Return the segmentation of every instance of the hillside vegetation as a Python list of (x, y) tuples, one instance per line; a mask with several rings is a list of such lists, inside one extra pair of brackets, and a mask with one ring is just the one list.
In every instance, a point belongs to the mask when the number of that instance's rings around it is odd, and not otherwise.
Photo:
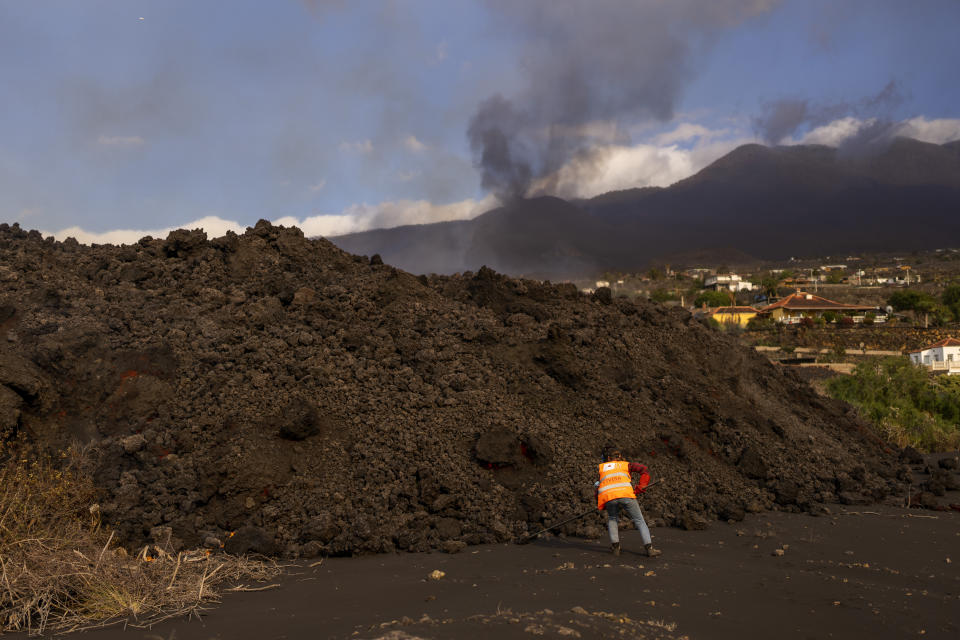
[(943, 451), (960, 447), (960, 379), (949, 376), (932, 377), (926, 370), (914, 366), (904, 358), (893, 357), (859, 364), (852, 375), (834, 378), (826, 384), (832, 397), (849, 402), (859, 408), (863, 416), (877, 428), (882, 438), (902, 446), (910, 445), (925, 451)]

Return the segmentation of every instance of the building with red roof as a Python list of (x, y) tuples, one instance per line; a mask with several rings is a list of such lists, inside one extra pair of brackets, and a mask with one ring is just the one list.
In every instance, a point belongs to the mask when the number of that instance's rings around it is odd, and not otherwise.
[(833, 312), (839, 315), (852, 317), (855, 322), (863, 320), (865, 312), (876, 312), (876, 306), (860, 305), (854, 305), (836, 302), (816, 295), (801, 291), (797, 292), (786, 297), (761, 309), (761, 312), (768, 313), (773, 320), (787, 324), (799, 323), (804, 317), (815, 318), (822, 317), (825, 312)]
[(918, 349), (909, 352), (910, 361), (917, 365), (926, 366), (936, 372), (944, 372), (950, 374), (960, 374), (960, 340), (950, 337)]

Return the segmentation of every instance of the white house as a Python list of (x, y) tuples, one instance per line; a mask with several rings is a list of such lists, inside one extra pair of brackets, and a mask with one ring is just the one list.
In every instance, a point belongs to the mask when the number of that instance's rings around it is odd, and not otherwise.
[(746, 291), (750, 291), (754, 288), (752, 283), (742, 279), (738, 274), (718, 274), (705, 277), (704, 282), (704, 288), (708, 289), (719, 290), (724, 289), (733, 292)]
[(934, 371), (945, 372), (949, 374), (960, 374), (960, 340), (953, 338), (948, 338), (908, 353), (912, 364), (925, 366)]

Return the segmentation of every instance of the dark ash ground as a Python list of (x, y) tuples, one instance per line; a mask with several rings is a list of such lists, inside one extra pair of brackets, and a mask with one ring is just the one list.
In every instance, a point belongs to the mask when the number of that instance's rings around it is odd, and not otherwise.
[[(307, 562), (292, 568), (276, 590), (231, 594), (202, 621), (171, 621), (151, 630), (113, 629), (83, 634), (81, 640), (199, 640), (309, 638), (463, 639), (468, 638), (681, 638), (721, 640), (750, 638), (817, 639), (956, 638), (960, 629), (960, 513), (872, 506), (839, 507), (824, 517), (779, 513), (753, 514), (740, 523), (719, 523), (702, 532), (657, 527), (652, 533), (665, 555), (651, 560), (640, 554), (641, 544), (637, 532), (624, 532), (625, 551), (618, 560), (608, 554), (606, 541), (550, 538), (525, 546), (506, 544), (477, 546), (458, 554), (409, 554), (327, 559), (312, 569)], [(427, 577), (436, 569), (447, 574), (438, 581)], [(960, 492), (946, 497), (960, 502)]]

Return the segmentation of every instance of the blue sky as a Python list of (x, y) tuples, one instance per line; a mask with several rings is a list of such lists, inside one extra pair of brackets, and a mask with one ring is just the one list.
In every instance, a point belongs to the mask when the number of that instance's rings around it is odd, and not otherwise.
[(296, 0), (215, 2), (200, 0), (0, 0), (0, 220), (83, 241), (126, 242), (181, 226), (204, 226), (212, 236), (253, 224), (260, 218), (301, 226), (311, 235), (473, 216), (497, 203), (479, 158), (486, 147), (469, 141), (467, 130), (498, 95), (509, 117), (492, 125), (533, 176), (520, 184), (524, 192), (586, 197), (612, 188), (669, 184), (698, 170), (737, 145), (749, 141), (842, 143), (868, 122), (886, 122), (890, 131), (936, 142), (960, 138), (960, 91), (955, 64), (960, 57), (960, 1), (848, 0), (842, 3), (817, 0), (447, 0)]

